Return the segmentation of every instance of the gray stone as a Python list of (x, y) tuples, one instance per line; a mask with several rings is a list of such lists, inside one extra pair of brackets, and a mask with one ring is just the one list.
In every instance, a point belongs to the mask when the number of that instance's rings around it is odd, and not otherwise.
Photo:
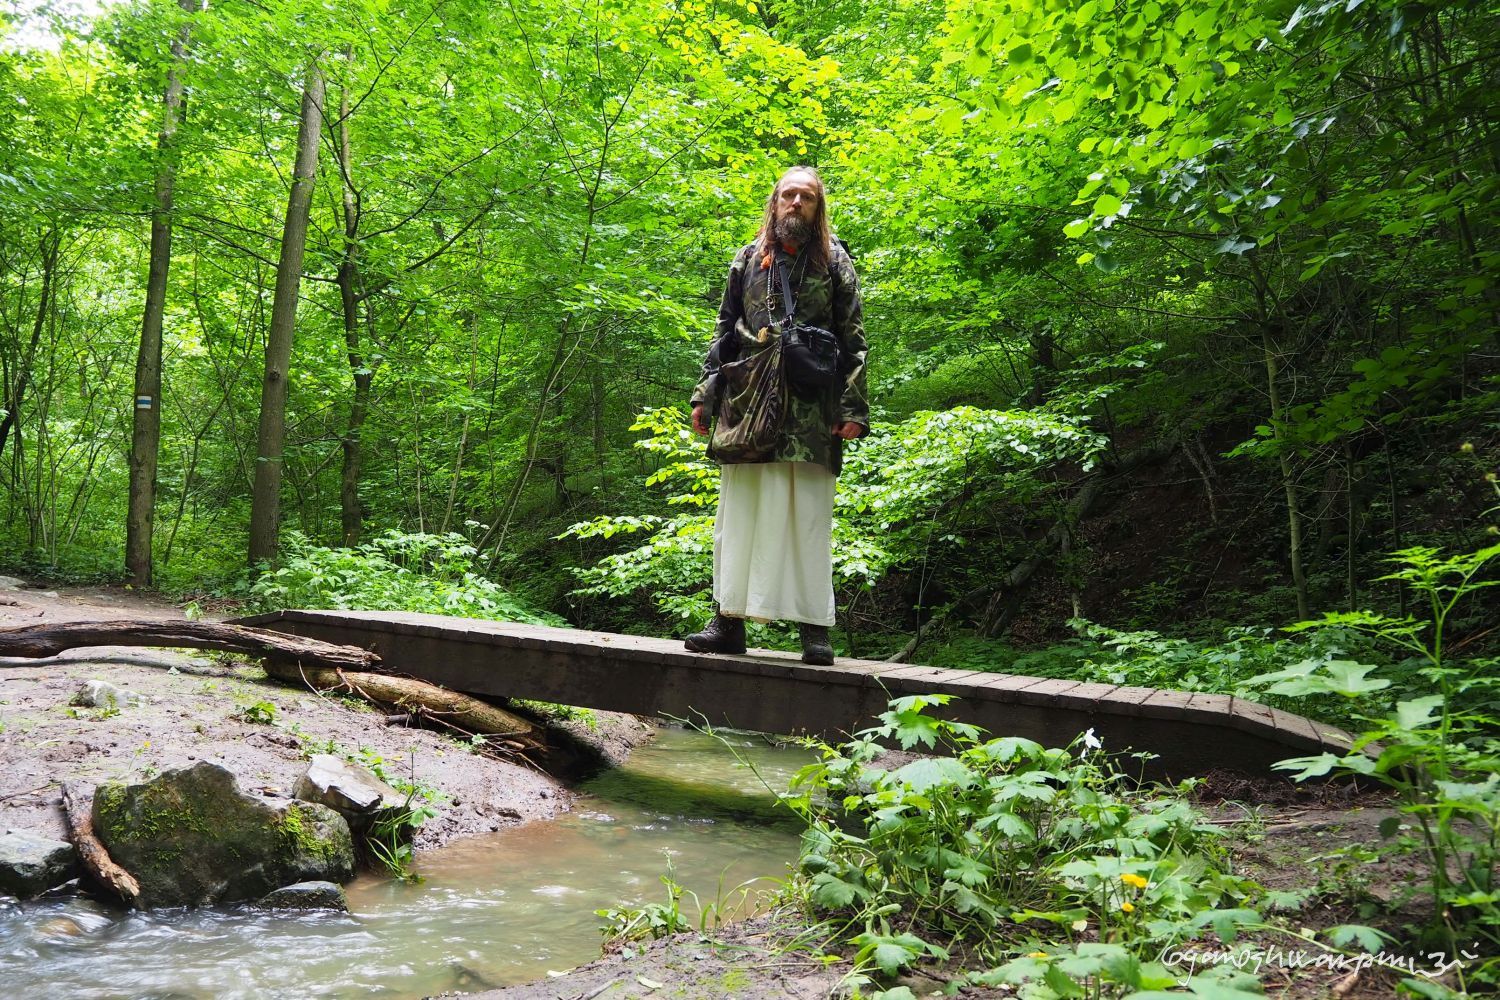
[(19, 589), (24, 586), (24, 581), (10, 576), (0, 576), (0, 590), (14, 590)]
[(118, 710), (143, 706), (146, 702), (143, 696), (106, 681), (91, 679), (83, 682), (73, 696), (70, 702), (72, 706), (114, 709)]
[(320, 754), (312, 757), (308, 771), (298, 780), (293, 793), (296, 798), (325, 805), (342, 814), (354, 829), (363, 829), (382, 815), (388, 815), (405, 807), (407, 798), (368, 770), (331, 755)]
[(78, 873), (77, 856), (72, 844), (15, 831), (0, 835), (0, 891), (24, 898), (38, 896), (76, 877)]
[(232, 773), (218, 764), (205, 762), (167, 772), (148, 782), (132, 785), (113, 783), (98, 787), (93, 802), (94, 829), (114, 860), (137, 878), (141, 886), (142, 907), (200, 905), (257, 899), (282, 886), (305, 881), (347, 881), (354, 873), (354, 854), (349, 826), (340, 814), (320, 804), (241, 792)]
[(347, 899), (343, 888), (336, 883), (325, 881), (307, 881), (277, 889), (259, 900), (257, 906), (269, 909), (312, 910), (335, 910), (347, 912), (348, 908)]

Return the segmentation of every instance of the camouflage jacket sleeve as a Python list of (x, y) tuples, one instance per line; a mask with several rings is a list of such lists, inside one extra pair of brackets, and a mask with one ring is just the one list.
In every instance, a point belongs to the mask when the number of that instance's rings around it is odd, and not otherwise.
[(836, 247), (834, 265), (838, 270), (832, 309), (834, 330), (843, 348), (844, 377), (837, 412), (837, 421), (857, 423), (862, 428), (861, 437), (869, 433), (869, 408), (866, 384), (866, 361), (868, 350), (862, 319), (862, 304), (857, 274), (849, 257), (840, 247)]
[(718, 371), (720, 364), (734, 359), (721, 356), (727, 345), (734, 343), (735, 328), (743, 313), (743, 273), (748, 261), (750, 248), (746, 247), (738, 253), (730, 266), (711, 344), (704, 362), (699, 380), (690, 397), (690, 408), (704, 402), (710, 378)]

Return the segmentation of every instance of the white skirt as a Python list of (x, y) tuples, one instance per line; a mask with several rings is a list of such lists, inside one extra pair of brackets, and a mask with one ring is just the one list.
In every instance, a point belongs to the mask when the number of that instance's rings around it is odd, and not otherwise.
[(721, 489), (714, 531), (714, 566), (713, 595), (722, 614), (759, 621), (789, 620), (818, 625), (834, 625), (834, 600), (831, 559), (831, 530), (835, 477), (823, 467), (812, 462), (729, 464), (722, 467)]

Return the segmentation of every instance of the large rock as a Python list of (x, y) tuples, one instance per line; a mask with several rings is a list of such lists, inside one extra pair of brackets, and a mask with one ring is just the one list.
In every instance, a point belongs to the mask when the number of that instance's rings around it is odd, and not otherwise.
[(24, 898), (35, 897), (78, 876), (77, 855), (72, 844), (16, 831), (9, 831), (0, 836), (0, 891)]
[(354, 858), (350, 828), (339, 813), (319, 804), (240, 792), (233, 774), (218, 764), (202, 762), (136, 785), (106, 784), (96, 790), (93, 806), (94, 830), (114, 860), (137, 878), (141, 886), (140, 904), (146, 907), (196, 905), (257, 899), (280, 887), (303, 881), (346, 881), (353, 876)]
[(331, 755), (313, 755), (307, 773), (297, 781), (294, 791), (295, 798), (328, 806), (343, 815), (353, 829), (363, 831), (383, 816), (391, 816), (406, 807), (406, 797), (368, 770)]

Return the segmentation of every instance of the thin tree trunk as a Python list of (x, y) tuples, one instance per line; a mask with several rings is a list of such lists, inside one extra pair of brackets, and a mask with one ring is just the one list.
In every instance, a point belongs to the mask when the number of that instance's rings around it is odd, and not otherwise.
[(472, 415), (472, 408), (468, 403), (471, 399), (477, 383), (477, 370), (479, 349), (478, 338), (479, 319), (477, 312), (468, 317), (471, 336), (470, 359), (470, 367), (466, 386), (469, 399), (466, 399), (455, 461), (443, 518), (439, 530), (440, 534), (447, 533), (455, 510), (457, 493), (465, 457)]
[(337, 275), (348, 364), (351, 372), (353, 391), (347, 427), (341, 441), (343, 461), (340, 492), (342, 544), (347, 547), (358, 546), (362, 533), (362, 513), (358, 490), (362, 464), (362, 428), (367, 418), (373, 373), (363, 358), (359, 326), (360, 280), (358, 257), (361, 202), (352, 177), (352, 154), (348, 120), (350, 113), (347, 87), (341, 91), (338, 145), (344, 221), (344, 250)]
[(19, 361), (15, 379), (0, 415), (0, 455), (4, 451), (10, 431), (15, 428), (18, 454), (20, 449), (20, 410), (31, 379), (36, 353), (52, 307), (52, 301), (55, 294), (55, 274), (59, 257), (61, 237), (55, 228), (43, 234), (40, 244), (42, 271), (42, 284), (28, 347)]
[(1262, 325), (1262, 344), (1266, 369), (1271, 421), (1274, 435), (1280, 445), (1277, 449), (1277, 459), (1284, 492), (1289, 531), (1289, 556), (1296, 597), (1298, 620), (1307, 620), (1310, 616), (1308, 593), (1302, 560), (1302, 519), (1295, 483), (1294, 473), (1286, 445), (1282, 442), (1283, 430), (1282, 424), (1283, 418), (1278, 385), (1278, 356), (1267, 327)]
[(1310, 616), (1307, 583), (1303, 567), (1302, 518), (1288, 442), (1284, 438), (1284, 418), (1279, 389), (1279, 345), (1272, 338), (1272, 328), (1285, 332), (1288, 326), (1279, 302), (1275, 302), (1266, 278), (1252, 259), (1253, 286), (1259, 308), (1258, 323), (1266, 375), (1271, 428), (1277, 445), (1277, 462), (1284, 493), (1289, 532), (1289, 563), (1293, 580), (1299, 620), (1307, 620)]
[[(163, 118), (158, 140), (159, 169), (156, 178), (147, 287), (135, 378), (134, 419), (129, 465), (129, 493), (126, 529), (126, 570), (134, 586), (149, 586), (153, 580), (152, 547), (161, 420), (162, 331), (171, 252), (175, 170), (171, 152), (184, 91), (178, 68), (184, 56), (189, 30), (185, 24), (171, 48), (173, 65), (169, 72), (163, 102)], [(194, 0), (179, 0), (184, 11), (194, 10)]]
[(1344, 454), (1346, 473), (1346, 527), (1346, 583), (1348, 610), (1352, 612), (1358, 609), (1358, 586), (1356, 574), (1356, 539), (1358, 528), (1356, 501), (1356, 466), (1351, 441), (1346, 439), (1344, 445)]
[(266, 350), (250, 528), (249, 561), (252, 565), (274, 559), (277, 553), (288, 372), (292, 350), (298, 297), (312, 195), (314, 187), (326, 84), (316, 58), (309, 62), (302, 100), (297, 152), (285, 221)]

